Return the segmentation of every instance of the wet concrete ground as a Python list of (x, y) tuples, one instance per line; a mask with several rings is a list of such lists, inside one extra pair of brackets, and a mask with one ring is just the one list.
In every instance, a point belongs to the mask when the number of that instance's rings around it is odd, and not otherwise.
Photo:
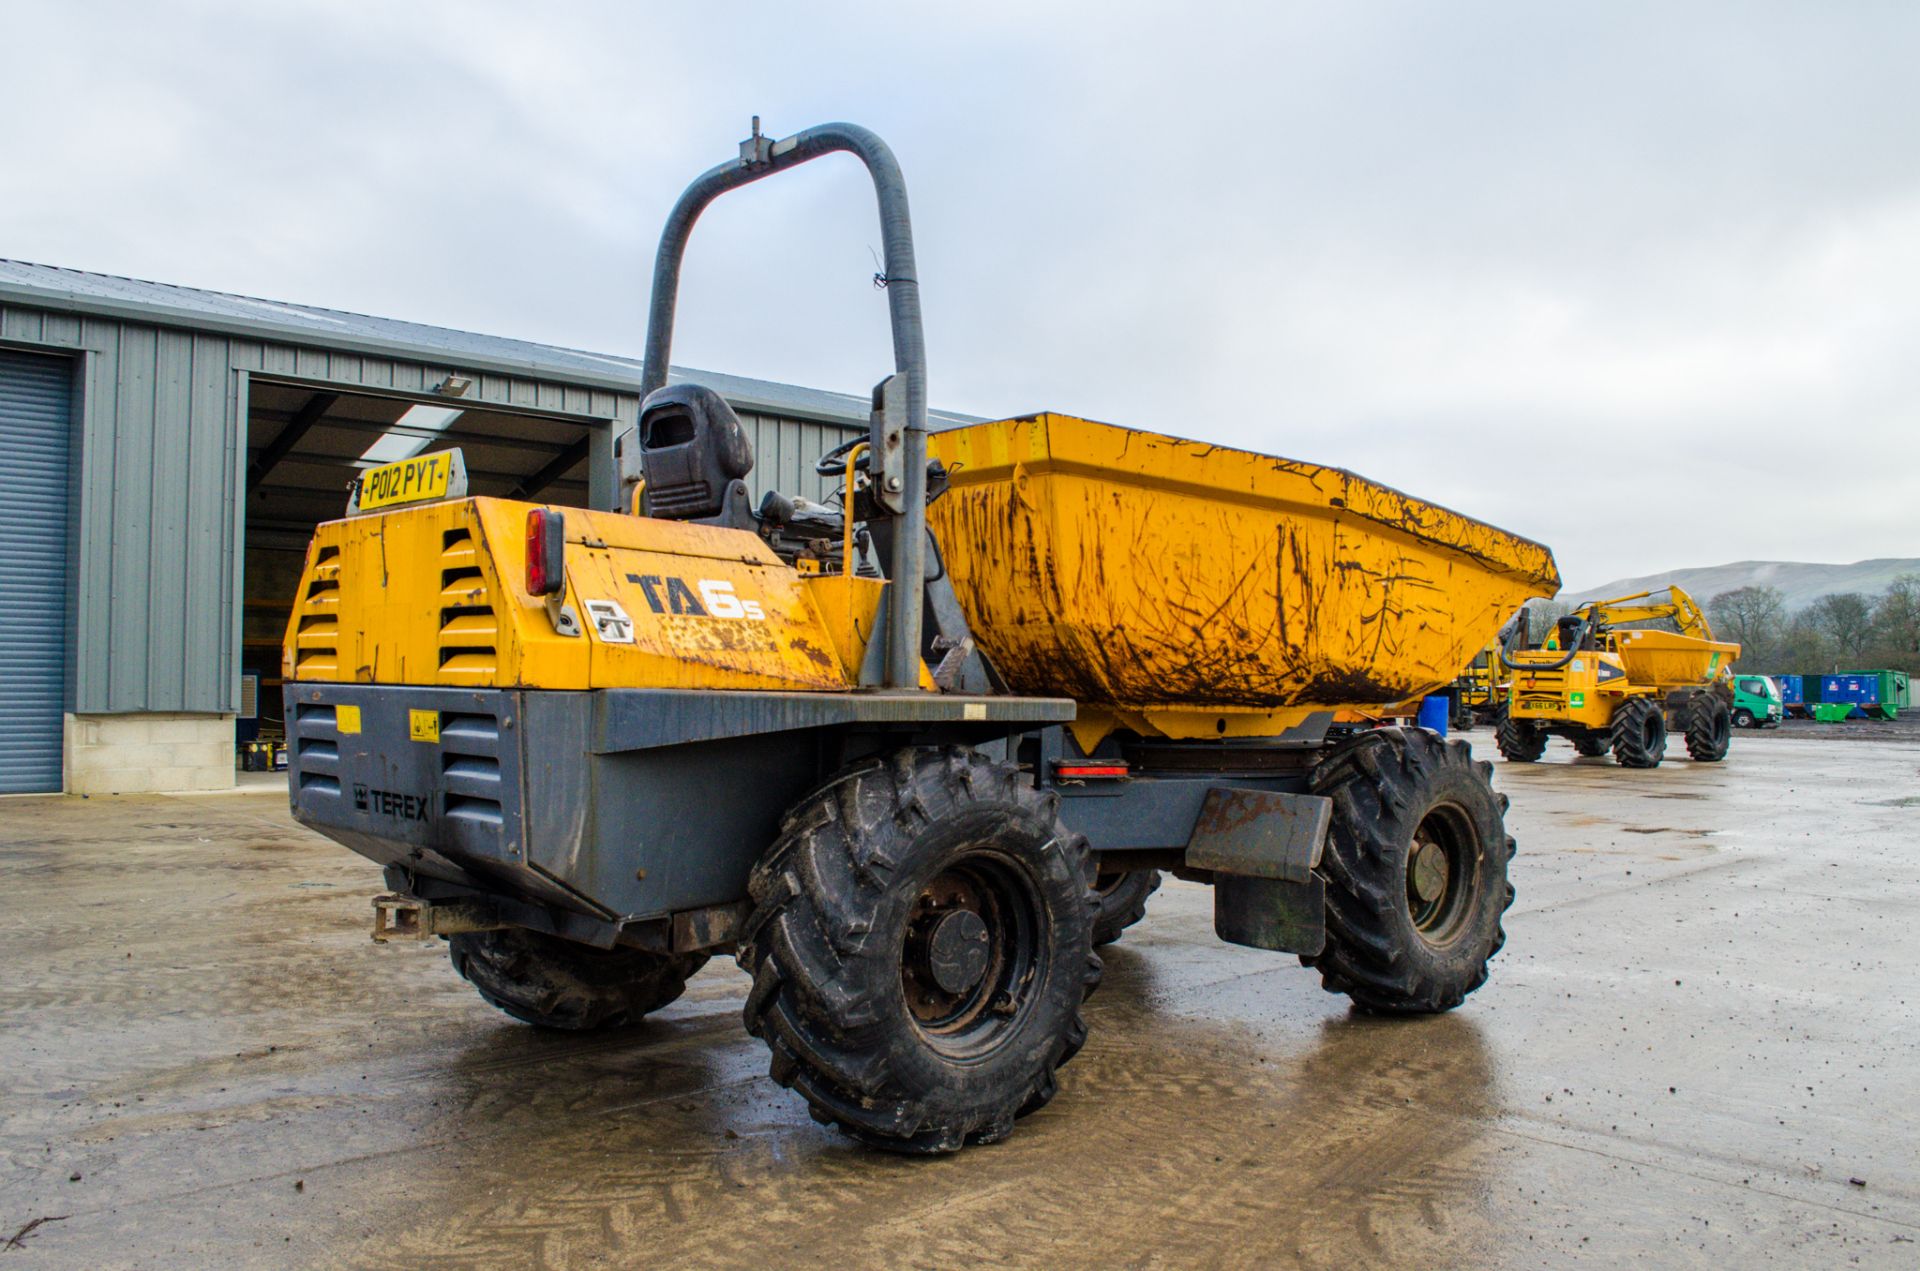
[(482, 1005), (434, 948), (375, 947), (365, 936), (374, 869), (290, 823), (282, 795), (0, 800), (0, 1241), (42, 1217), (0, 1256), (6, 1267), (697, 1265), (753, 1267), (1352, 1265), (1920, 1266), (1920, 744), (1900, 733), (1853, 744), (1785, 733), (1737, 737), (1731, 762), (1629, 772), (1554, 745), (1545, 764), (1497, 767), (1520, 844), (1509, 942), (1489, 985), (1453, 1015), (1408, 1023), (1355, 1018), (1290, 958), (1217, 944), (1205, 889), (1172, 884), (1110, 956), (1086, 1051), (1064, 1072), (1062, 1095), (1005, 1144), (926, 1162), (868, 1153), (811, 1122), (799, 1100), (774, 1086), (737, 1016), (747, 982), (729, 963), (713, 962), (682, 1001), (636, 1031), (589, 1038), (541, 1035)]

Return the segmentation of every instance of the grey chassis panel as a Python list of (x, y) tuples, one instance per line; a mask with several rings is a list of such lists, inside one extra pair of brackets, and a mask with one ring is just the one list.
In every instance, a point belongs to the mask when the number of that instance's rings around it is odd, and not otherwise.
[[(984, 745), (1035, 721), (1071, 717), (1072, 702), (1038, 699), (982, 699), (871, 694), (699, 693), (635, 690), (588, 692), (451, 689), (300, 683), (285, 689), (290, 732), (289, 793), (296, 818), (378, 863), (619, 922), (741, 900), (749, 867), (776, 837), (785, 810), (845, 760), (848, 744), (866, 733), (890, 745), (939, 740)], [(408, 716), (418, 709), (439, 713), (440, 741), (413, 741)], [(342, 734), (336, 724), (343, 705), (359, 709), (360, 732)]]
[(1210, 793), (1215, 790), (1254, 790), (1301, 794), (1307, 789), (1304, 774), (1236, 775), (1224, 776), (1196, 773), (1189, 777), (1148, 776), (1122, 782), (1054, 787), (1060, 798), (1060, 816), (1071, 828), (1087, 836), (1096, 852), (1181, 849), (1190, 842)]
[(805, 693), (789, 692), (724, 692), (654, 689), (606, 689), (595, 692), (590, 749), (599, 754), (818, 728), (868, 725), (919, 728), (953, 726), (984, 738), (1073, 720), (1077, 706), (1069, 699), (965, 696), (916, 692)]

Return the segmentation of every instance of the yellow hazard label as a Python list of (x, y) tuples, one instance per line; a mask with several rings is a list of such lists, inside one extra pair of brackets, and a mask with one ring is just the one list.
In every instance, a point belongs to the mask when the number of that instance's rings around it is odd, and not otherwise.
[(438, 710), (416, 710), (409, 711), (410, 738), (415, 741), (435, 743), (439, 742), (439, 731), (440, 719)]
[(336, 731), (340, 734), (359, 734), (362, 728), (360, 707), (356, 705), (343, 705), (336, 706)]

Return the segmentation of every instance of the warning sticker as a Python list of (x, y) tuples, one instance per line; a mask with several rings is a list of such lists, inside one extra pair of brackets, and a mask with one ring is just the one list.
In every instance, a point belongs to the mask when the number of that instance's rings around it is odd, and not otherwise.
[(359, 734), (362, 729), (360, 706), (343, 704), (336, 706), (335, 728), (339, 734)]
[(634, 644), (633, 620), (618, 602), (610, 599), (587, 599), (585, 603), (593, 629), (603, 643), (612, 644)]
[(438, 743), (440, 736), (439, 732), (440, 720), (438, 711), (414, 709), (409, 711), (409, 723), (411, 740), (419, 742)]

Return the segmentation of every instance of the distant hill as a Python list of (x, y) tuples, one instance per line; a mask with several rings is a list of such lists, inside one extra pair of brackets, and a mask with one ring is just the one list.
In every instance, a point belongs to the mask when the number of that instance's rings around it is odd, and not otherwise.
[(1555, 602), (1574, 604), (1590, 599), (1618, 596), (1678, 584), (1704, 605), (1716, 594), (1749, 585), (1774, 587), (1783, 593), (1788, 612), (1801, 608), (1825, 594), (1854, 591), (1873, 596), (1883, 592), (1894, 577), (1904, 573), (1920, 573), (1920, 559), (1887, 558), (1840, 564), (1769, 561), (1746, 561), (1707, 567), (1684, 568), (1657, 575), (1619, 580), (1578, 592), (1563, 593)]

